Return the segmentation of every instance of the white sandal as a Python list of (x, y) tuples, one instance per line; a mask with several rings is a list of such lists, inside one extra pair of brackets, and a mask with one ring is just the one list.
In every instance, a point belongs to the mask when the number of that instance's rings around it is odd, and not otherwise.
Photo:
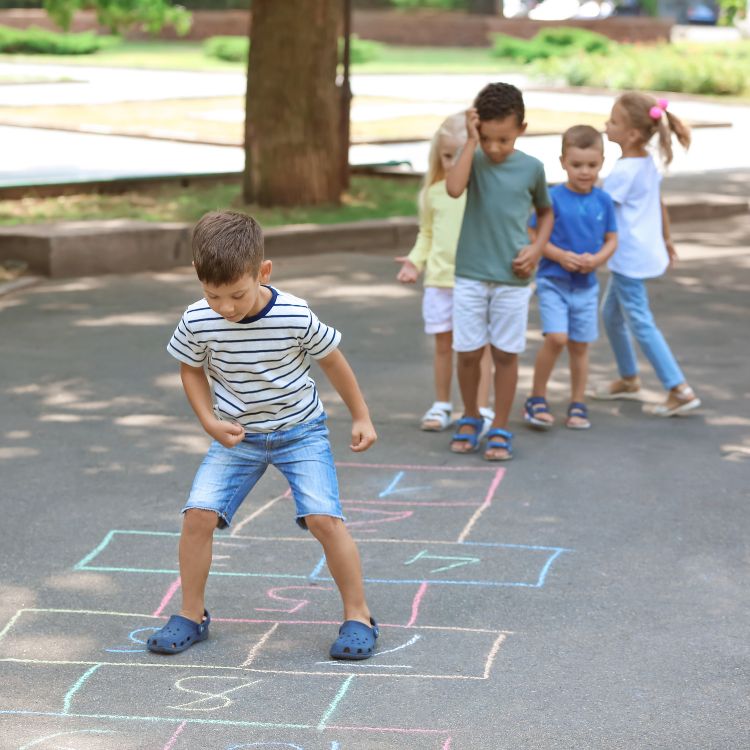
[(452, 413), (453, 409), (452, 404), (445, 402), (437, 402), (436, 400), (422, 417), (420, 428), (424, 431), (432, 431), (436, 432), (445, 430), (452, 422)]
[(656, 416), (665, 417), (677, 416), (693, 410), (701, 406), (701, 401), (689, 385), (684, 385), (680, 388), (673, 392), (680, 403), (670, 407), (668, 402), (656, 405), (653, 409), (651, 413)]

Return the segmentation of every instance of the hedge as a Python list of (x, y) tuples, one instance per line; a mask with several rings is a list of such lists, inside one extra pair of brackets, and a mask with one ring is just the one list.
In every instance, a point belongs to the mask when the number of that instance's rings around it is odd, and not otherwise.
[(522, 39), (502, 34), (496, 34), (493, 39), (492, 56), (524, 63), (581, 53), (607, 55), (618, 45), (603, 35), (583, 29), (573, 27), (544, 28), (531, 39)]
[[(214, 36), (204, 41), (203, 47), (204, 53), (208, 56), (231, 62), (247, 62), (249, 50), (249, 38), (240, 36)], [(382, 45), (374, 41), (361, 39), (352, 35), (350, 48), (351, 62), (356, 65), (376, 59), (380, 56)], [(339, 52), (341, 56), (343, 48), (343, 39), (339, 39)]]
[(106, 47), (112, 46), (120, 42), (119, 37), (99, 35), (93, 32), (73, 33), (58, 33), (34, 27), (22, 29), (0, 26), (0, 52), (6, 54), (28, 53), (26, 54), (74, 55), (92, 54)]

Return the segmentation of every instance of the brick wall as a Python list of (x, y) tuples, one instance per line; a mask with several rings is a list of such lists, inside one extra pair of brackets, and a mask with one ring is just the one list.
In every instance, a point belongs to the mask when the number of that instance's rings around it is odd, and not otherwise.
[[(504, 33), (523, 38), (530, 38), (541, 28), (551, 26), (576, 26), (590, 29), (606, 35), (617, 41), (644, 42), (668, 41), (673, 20), (642, 17), (623, 17), (600, 20), (548, 22), (525, 19), (506, 19), (447, 12), (419, 11), (404, 13), (394, 11), (356, 10), (353, 15), (353, 31), (361, 37), (398, 45), (427, 46), (489, 46), (492, 33)], [(199, 40), (218, 35), (245, 35), (249, 27), (249, 12), (238, 11), (195, 11), (193, 27), (185, 39)], [(33, 25), (51, 29), (55, 28), (43, 11), (35, 9), (0, 10), (0, 25), (24, 28)], [(95, 15), (90, 12), (81, 12), (75, 15), (72, 31), (88, 30), (97, 28)], [(177, 38), (173, 30), (165, 28), (160, 38)], [(130, 32), (128, 38), (147, 38), (146, 33)]]

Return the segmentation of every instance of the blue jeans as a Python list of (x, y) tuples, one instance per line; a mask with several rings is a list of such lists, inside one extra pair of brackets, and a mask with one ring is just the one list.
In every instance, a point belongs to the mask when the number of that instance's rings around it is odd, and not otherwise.
[(685, 378), (661, 331), (656, 326), (649, 304), (648, 294), (645, 280), (630, 278), (612, 271), (602, 304), (602, 314), (606, 331), (615, 356), (620, 377), (632, 377), (638, 374), (638, 364), (631, 337), (636, 339), (642, 351), (653, 367), (664, 388), (668, 390), (684, 382)]
[(188, 500), (182, 512), (192, 508), (215, 511), (218, 515), (220, 529), (228, 526), (241, 503), (259, 480), (269, 465), (275, 466), (289, 482), (296, 506), (296, 522), (302, 529), (307, 528), (305, 518), (309, 515), (326, 515), (344, 519), (340, 503), (336, 471), (328, 437), (325, 414), (309, 422), (269, 433), (246, 433), (244, 440), (232, 448), (226, 448), (216, 441), (212, 442), (208, 452), (196, 474)]

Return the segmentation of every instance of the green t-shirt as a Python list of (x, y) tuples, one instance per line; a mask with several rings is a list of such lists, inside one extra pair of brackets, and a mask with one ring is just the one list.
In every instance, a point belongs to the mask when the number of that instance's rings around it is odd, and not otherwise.
[(500, 164), (494, 164), (484, 153), (481, 148), (477, 148), (474, 154), (468, 187), (468, 195), (459, 238), (456, 259), (456, 276), (481, 281), (526, 287), (532, 279), (520, 279), (512, 272), (512, 261), (523, 247), (529, 243), (527, 226), (532, 209), (551, 206), (543, 164), (537, 159), (517, 150), (512, 153)]

